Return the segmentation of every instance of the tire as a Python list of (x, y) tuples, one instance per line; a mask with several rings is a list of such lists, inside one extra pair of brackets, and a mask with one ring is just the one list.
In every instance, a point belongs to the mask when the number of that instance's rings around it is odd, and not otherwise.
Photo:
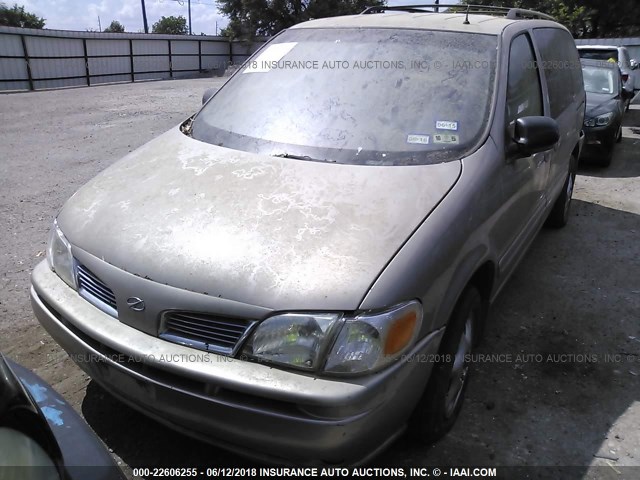
[(615, 142), (615, 137), (614, 140), (606, 143), (604, 143), (605, 151), (604, 155), (600, 161), (600, 166), (605, 168), (610, 166), (613, 158)]
[(475, 287), (470, 286), (463, 292), (451, 316), (440, 346), (438, 361), (434, 365), (426, 388), (409, 422), (409, 436), (423, 443), (433, 443), (446, 434), (453, 426), (462, 407), (464, 396), (468, 382), (468, 375), (470, 364), (468, 356), (477, 342), (479, 329), (483, 323), (486, 311), (482, 297)]
[(622, 140), (622, 125), (619, 125), (615, 141), (616, 143), (620, 143)]
[(553, 228), (563, 228), (568, 222), (573, 191), (577, 167), (577, 161), (574, 155), (572, 155), (570, 161), (569, 171), (562, 190), (553, 207), (548, 217), (546, 224)]

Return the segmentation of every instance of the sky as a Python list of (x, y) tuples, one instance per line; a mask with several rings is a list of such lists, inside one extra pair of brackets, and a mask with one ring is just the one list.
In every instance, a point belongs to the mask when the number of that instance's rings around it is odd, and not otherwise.
[[(143, 31), (141, 0), (1, 0), (9, 6), (14, 4), (23, 5), (27, 11), (34, 13), (46, 19), (45, 28), (52, 29), (76, 30), (85, 31), (99, 31), (99, 26), (104, 30), (114, 19), (123, 24), (127, 32), (134, 32)], [(211, 35), (216, 35), (216, 21), (218, 32), (227, 25), (227, 19), (218, 12), (215, 0), (191, 0), (192, 22), (192, 33), (197, 34), (203, 33)], [(163, 16), (177, 16), (181, 15), (188, 19), (187, 0), (145, 0), (149, 28)], [(388, 0), (387, 5), (403, 5), (422, 2), (407, 0)]]

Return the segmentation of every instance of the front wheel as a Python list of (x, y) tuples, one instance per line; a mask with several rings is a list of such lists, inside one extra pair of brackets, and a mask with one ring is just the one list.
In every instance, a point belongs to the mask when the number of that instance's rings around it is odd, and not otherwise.
[(557, 199), (551, 211), (547, 220), (547, 225), (556, 228), (563, 228), (568, 222), (570, 209), (575, 182), (577, 166), (577, 158), (572, 154), (569, 165), (569, 169), (566, 180), (561, 193)]
[(475, 287), (469, 286), (463, 293), (452, 313), (441, 344), (437, 361), (434, 366), (425, 391), (409, 422), (409, 434), (415, 439), (425, 443), (435, 442), (450, 430), (456, 420), (462, 406), (465, 391), (467, 386), (472, 348), (477, 341), (480, 327), (484, 321), (485, 311), (481, 295)]

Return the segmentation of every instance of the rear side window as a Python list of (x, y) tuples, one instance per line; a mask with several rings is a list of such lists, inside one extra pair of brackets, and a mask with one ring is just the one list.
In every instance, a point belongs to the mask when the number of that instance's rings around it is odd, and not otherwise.
[(534, 37), (542, 58), (542, 66), (548, 85), (551, 116), (557, 118), (572, 102), (576, 94), (583, 90), (582, 72), (578, 53), (573, 39), (567, 31), (553, 28), (534, 29)]
[(630, 58), (627, 50), (625, 49), (620, 49), (619, 53), (620, 53), (619, 63), (623, 68), (628, 69), (630, 68)]
[(579, 54), (581, 58), (607, 61), (611, 59), (615, 60), (616, 62), (619, 61), (618, 54), (618, 50), (616, 49), (607, 50), (603, 49), (581, 49), (579, 50)]
[(509, 56), (509, 66), (507, 100), (507, 121), (509, 125), (518, 118), (528, 116), (539, 116), (543, 115), (541, 91), (539, 76), (531, 43), (527, 35), (523, 34), (513, 39)]

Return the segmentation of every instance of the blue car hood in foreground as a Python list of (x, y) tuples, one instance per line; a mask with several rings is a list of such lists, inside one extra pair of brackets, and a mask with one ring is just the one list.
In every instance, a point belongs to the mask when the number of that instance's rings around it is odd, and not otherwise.
[[(40, 414), (38, 429), (50, 430), (61, 456), (64, 472), (70, 480), (91, 478), (93, 480), (125, 480), (125, 476), (93, 431), (66, 401), (48, 384), (34, 373), (0, 355), (0, 362), (4, 362), (4, 366), (0, 370), (8, 373), (0, 379), (0, 388), (3, 392), (3, 396), (13, 393), (8, 401), (13, 403), (23, 401), (28, 404), (33, 402)], [(1, 404), (0, 415), (11, 415), (10, 407)], [(25, 470), (17, 470), (21, 476)], [(13, 467), (3, 467), (8, 470)], [(56, 472), (51, 472), (54, 476), (55, 479)], [(26, 396), (20, 392), (27, 392)], [(20, 383), (24, 390), (19, 387)]]

